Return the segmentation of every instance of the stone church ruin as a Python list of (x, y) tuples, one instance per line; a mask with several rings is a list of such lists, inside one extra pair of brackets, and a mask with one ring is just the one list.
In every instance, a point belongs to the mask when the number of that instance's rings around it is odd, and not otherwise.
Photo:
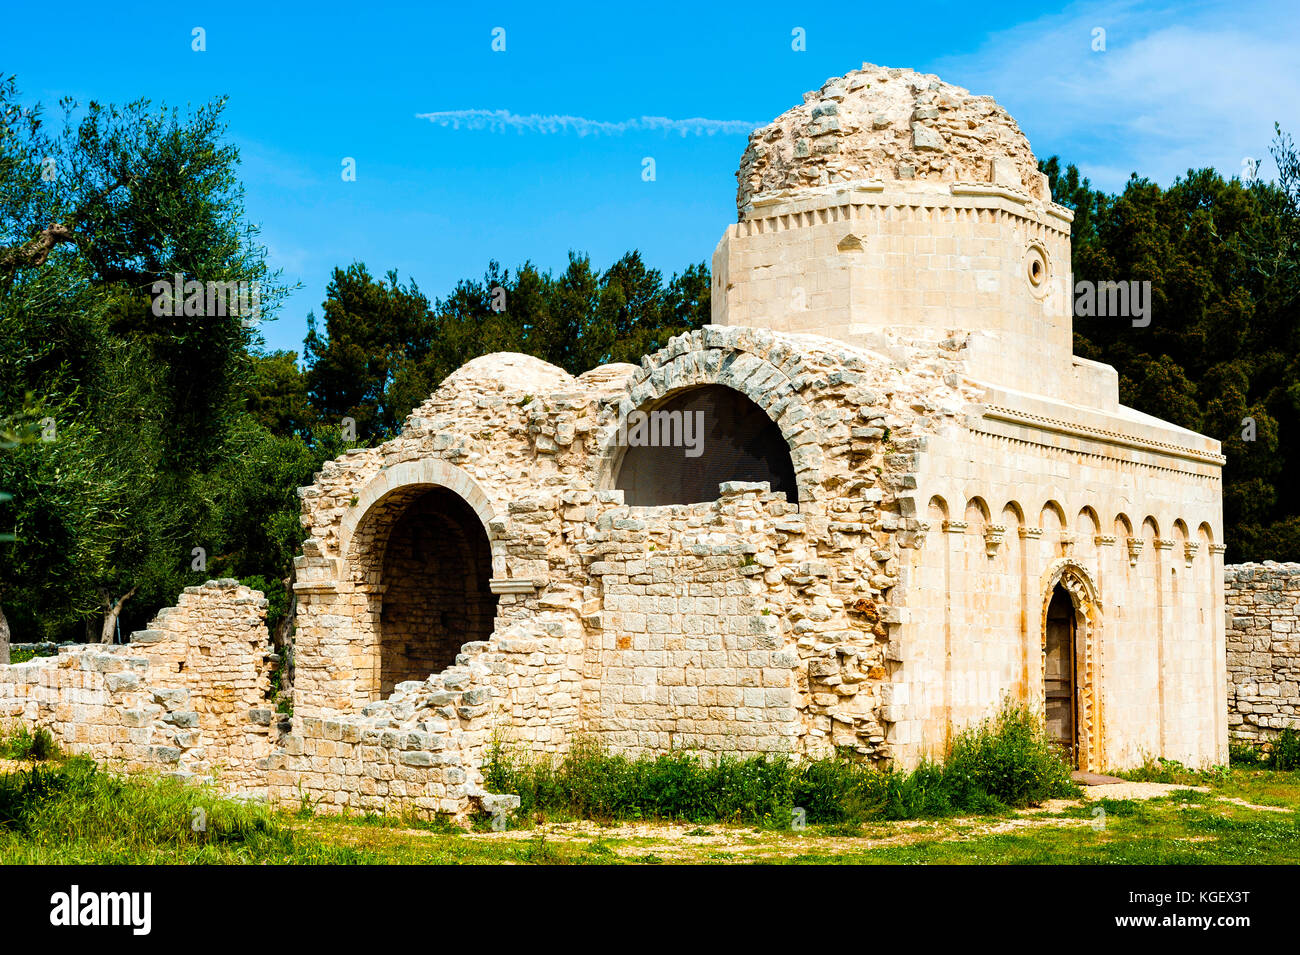
[[(194, 588), (126, 647), (65, 649), (59, 658), (0, 668), (0, 714), (50, 726), (65, 745), (137, 767), (215, 776), (227, 787), (294, 804), (305, 795), (332, 809), (461, 813), (502, 804), (483, 791), (480, 763), (495, 739), (537, 754), (562, 752), (580, 735), (617, 750), (825, 756), (840, 750), (905, 766), (941, 753), (954, 731), (991, 714), (1007, 696), (1039, 710), (1070, 760), (1084, 771), (1132, 766), (1156, 754), (1194, 765), (1227, 762), (1228, 720), (1220, 444), (1120, 404), (1115, 370), (1071, 355), (1070, 211), (1053, 203), (1025, 136), (998, 104), (924, 74), (867, 65), (826, 85), (750, 137), (739, 171), (738, 217), (713, 253), (713, 324), (674, 339), (638, 364), (605, 365), (576, 376), (524, 354), (491, 354), (467, 363), (411, 414), (398, 438), (332, 460), (301, 494), (307, 537), (297, 564), (293, 718), (269, 710), (264, 600), (230, 580)], [(630, 440), (629, 420), (659, 412), (659, 431), (682, 440)]]

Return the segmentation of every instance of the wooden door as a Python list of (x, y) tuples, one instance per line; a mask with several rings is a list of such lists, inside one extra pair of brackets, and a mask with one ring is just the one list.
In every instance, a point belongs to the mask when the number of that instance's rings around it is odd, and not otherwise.
[(1046, 726), (1048, 735), (1060, 745), (1071, 765), (1077, 764), (1076, 732), (1075, 629), (1075, 618), (1073, 605), (1068, 595), (1058, 586), (1049, 605), (1047, 617), (1044, 650), (1044, 689)]

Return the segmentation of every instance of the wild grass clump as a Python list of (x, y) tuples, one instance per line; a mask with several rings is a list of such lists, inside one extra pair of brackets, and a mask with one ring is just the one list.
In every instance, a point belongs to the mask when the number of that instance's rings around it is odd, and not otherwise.
[(1281, 730), (1279, 734), (1269, 743), (1265, 760), (1267, 767), (1279, 771), (1289, 771), (1300, 770), (1300, 735), (1294, 728), (1288, 727)]
[(528, 758), (498, 744), (491, 748), (483, 768), (487, 791), (519, 795), (521, 818), (547, 815), (604, 820), (678, 820), (696, 823), (731, 822), (786, 828), (794, 822), (843, 826), (874, 820), (894, 820), (995, 813), (1040, 803), (1045, 799), (1079, 794), (1039, 724), (1029, 712), (1008, 705), (998, 716), (957, 736), (945, 762), (923, 762), (911, 771), (879, 768), (846, 755), (801, 762), (782, 756), (704, 758), (686, 753), (633, 757), (611, 753), (592, 740), (579, 741), (559, 760)]
[(595, 819), (676, 819), (699, 822), (720, 820), (758, 822), (783, 817), (788, 820), (792, 794), (793, 764), (784, 758), (754, 757), (742, 759), (727, 757), (706, 761), (695, 755), (679, 753), (633, 758), (608, 752), (593, 741), (581, 740), (559, 761), (527, 759), (497, 744), (490, 750), (483, 770), (488, 791), (520, 795), (522, 814), (555, 813)]
[(1234, 766), (1242, 766), (1257, 767), (1265, 765), (1267, 760), (1259, 745), (1251, 742), (1229, 740), (1229, 765)]
[(59, 747), (47, 728), (39, 727), (33, 732), (24, 724), (18, 724), (16, 728), (0, 738), (0, 757), (17, 760), (44, 761), (58, 758), (60, 754)]
[(1221, 782), (1227, 779), (1231, 771), (1228, 766), (1213, 766), (1202, 769), (1191, 768), (1177, 760), (1148, 756), (1141, 766), (1131, 769), (1112, 771), (1113, 775), (1126, 780), (1138, 782), (1150, 782), (1180, 785), (1208, 785)]
[(944, 774), (955, 797), (968, 790), (973, 795), (983, 793), (1011, 807), (1020, 808), (1041, 803), (1047, 799), (1077, 795), (1078, 790), (1071, 780), (1069, 767), (1057, 756), (1041, 722), (1025, 708), (1006, 704), (995, 717), (961, 733), (953, 740), (944, 768)]
[(0, 776), (0, 863), (69, 863), (340, 862), (358, 861), (356, 852), (327, 846), (294, 831), (264, 805), (225, 798), (208, 788), (151, 776), (118, 776), (101, 770), (87, 757), (73, 757), (51, 766), (39, 766)]

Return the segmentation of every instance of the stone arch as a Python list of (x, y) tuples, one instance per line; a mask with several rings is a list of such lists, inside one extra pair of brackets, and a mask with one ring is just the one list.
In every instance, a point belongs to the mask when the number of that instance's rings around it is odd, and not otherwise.
[(1118, 512), (1114, 520), (1115, 534), (1118, 537), (1127, 538), (1132, 537), (1133, 533), (1132, 523), (1128, 516), (1122, 512)]
[(685, 388), (635, 412), (626, 423), (626, 439), (621, 428), (616, 439), (621, 450), (614, 467), (615, 488), (624, 492), (628, 506), (651, 506), (699, 503), (718, 499), (720, 485), (727, 482), (768, 483), (772, 491), (784, 493), (790, 502), (798, 504), (798, 489), (787, 440), (766, 412), (741, 392), (727, 386), (714, 384)]
[(950, 510), (946, 499), (942, 495), (934, 494), (929, 500), (922, 529), (923, 534), (927, 535), (927, 540), (931, 532), (941, 538), (950, 519)]
[(451, 666), (464, 644), (489, 639), (495, 627), (498, 598), (493, 591), (494, 566), (504, 560), (494, 556), (493, 513), (485, 495), (466, 474), (442, 461), (411, 461), (379, 473), (362, 489), (340, 529), (340, 575), (350, 582), (356, 608), (353, 620), (355, 643), (350, 662), (357, 700), (383, 698), (403, 681), (422, 680)]
[(1003, 506), (1002, 511), (1004, 522), (1009, 527), (1014, 525), (1018, 527), (1025, 525), (1025, 518), (1024, 509), (1018, 501), (1010, 500)]
[[(1085, 567), (1070, 558), (1058, 558), (1049, 566), (1040, 583), (1041, 605), (1039, 631), (1045, 653), (1048, 610), (1058, 586), (1069, 596), (1075, 615), (1075, 676), (1078, 696), (1077, 717), (1078, 765), (1081, 770), (1099, 771), (1105, 767), (1103, 720), (1099, 682), (1101, 669), (1103, 629), (1103, 608), (1099, 590), (1094, 579)], [(1037, 686), (1043, 685), (1041, 671)]]
[(977, 495), (972, 497), (967, 501), (964, 520), (973, 527), (977, 525), (986, 525), (991, 523), (991, 514), (988, 506), (982, 497)]
[(1100, 520), (1094, 508), (1089, 505), (1084, 505), (1079, 511), (1075, 520), (1074, 543), (1074, 553), (1088, 556), (1093, 563), (1094, 569), (1099, 569), (1096, 561), (1099, 544), (1098, 538), (1102, 533), (1102, 528)]
[(1051, 530), (1055, 530), (1062, 534), (1067, 533), (1069, 528), (1064, 508), (1054, 499), (1048, 499), (1040, 510), (1038, 525), (1043, 528), (1045, 533)]
[[(614, 421), (601, 428), (597, 486), (603, 489), (615, 489), (627, 448), (620, 440), (620, 423), (627, 422), (633, 412), (660, 409), (676, 395), (705, 386), (718, 385), (739, 393), (759, 408), (779, 432), (788, 451), (798, 504), (818, 499), (823, 461), (822, 440), (809, 404), (797, 393), (786, 372), (768, 359), (737, 347), (709, 348), (697, 344), (705, 340), (698, 332), (686, 337), (686, 349), (681, 349), (681, 339), (673, 339), (668, 347), (648, 360), (653, 370), (644, 370), (629, 383), (628, 391), (618, 403)], [(679, 354), (657, 366), (653, 364), (659, 355), (679, 350)]]
[(342, 518), (338, 532), (338, 555), (346, 560), (357, 528), (379, 501), (394, 491), (421, 486), (440, 486), (455, 492), (474, 510), (494, 548), (494, 571), (499, 575), (504, 575), (504, 565), (499, 565), (496, 556), (496, 536), (491, 527), (496, 515), (489, 499), (469, 474), (453, 465), (436, 458), (427, 458), (422, 460), (404, 462), (382, 470), (368, 481), (358, 494), (356, 502)]

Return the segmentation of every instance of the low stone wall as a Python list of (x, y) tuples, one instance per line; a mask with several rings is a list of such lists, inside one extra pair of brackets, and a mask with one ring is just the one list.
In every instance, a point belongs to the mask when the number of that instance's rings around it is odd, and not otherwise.
[(495, 740), (534, 753), (564, 751), (577, 722), (583, 646), (581, 625), (572, 614), (544, 614), (526, 623), (506, 625), (492, 640), (466, 643), (453, 666), (424, 680), (400, 683), (390, 696), (339, 718), (282, 715), (272, 712), (270, 677), (275, 665), (266, 628), (264, 595), (230, 579), (190, 588), (125, 645), (77, 645), (61, 647), (58, 655), (0, 667), (0, 722), (47, 728), (65, 752), (90, 756), (120, 770), (212, 780), (228, 791), (295, 806), (305, 799), (326, 810), (463, 816), (477, 809), (513, 808), (518, 799), (484, 793), (480, 765)]
[(1227, 619), (1226, 640), (1228, 663), (1228, 728), (1232, 739), (1255, 741), (1269, 740), (1285, 727), (1300, 728), (1300, 563), (1265, 562), (1225, 566), (1225, 584)]
[(272, 801), (290, 805), (306, 801), (321, 809), (429, 816), (440, 813), (461, 817), (477, 807), (489, 812), (518, 805), (517, 796), (494, 796), (484, 791), (480, 764), (495, 741), (536, 754), (563, 751), (577, 725), (582, 637), (579, 625), (568, 614), (542, 614), (535, 620), (508, 626), (489, 641), (466, 643), (453, 666), (422, 681), (403, 681), (389, 697), (366, 705), (360, 713), (296, 717), (269, 762), (268, 793)]
[(212, 778), (229, 791), (242, 791), (263, 785), (265, 759), (270, 750), (270, 663), (264, 596), (230, 579), (185, 589), (176, 606), (161, 611), (147, 630), (135, 632), (129, 644), (61, 646), (57, 657), (42, 657), (0, 668), (0, 721), (18, 719), (32, 728), (46, 727), (66, 752), (89, 755), (131, 771), (151, 770), (172, 774)]

